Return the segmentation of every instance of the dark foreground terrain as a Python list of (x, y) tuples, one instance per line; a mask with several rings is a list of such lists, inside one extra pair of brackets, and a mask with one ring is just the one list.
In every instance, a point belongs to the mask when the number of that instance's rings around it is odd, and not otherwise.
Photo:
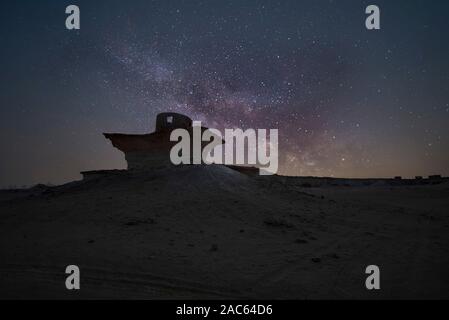
[[(200, 167), (162, 168), (143, 174), (116, 172), (57, 187), (38, 186), (32, 189), (0, 192), (0, 298), (141, 298), (150, 299), (209, 298), (306, 299), (449, 298), (449, 184), (410, 186), (373, 185), (369, 186), (310, 186), (293, 179), (249, 177), (225, 167), (216, 166)], [(65, 266), (75, 264), (81, 268), (81, 291), (70, 292), (65, 289)], [(365, 267), (372, 264), (379, 265), (381, 272), (381, 291), (372, 292), (365, 289)]]

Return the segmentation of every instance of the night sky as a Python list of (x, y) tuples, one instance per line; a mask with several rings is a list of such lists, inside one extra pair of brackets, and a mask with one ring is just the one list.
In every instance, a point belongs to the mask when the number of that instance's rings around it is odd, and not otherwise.
[[(343, 0), (277, 1), (125, 1), (121, 0), (83, 1), (10, 0), (2, 2), (0, 29), (1, 38), (0, 65), (0, 187), (30, 185), (38, 183), (61, 183), (80, 178), (79, 172), (87, 170), (125, 168), (124, 156), (102, 136), (102, 132), (145, 133), (153, 131), (156, 113), (166, 111), (180, 112), (212, 128), (278, 128), (280, 145), (280, 174), (346, 177), (384, 177), (438, 174), (449, 175), (449, 1), (356, 1)], [(81, 12), (81, 31), (68, 31), (65, 27), (65, 7), (70, 4), (79, 5)], [(368, 31), (365, 27), (365, 8), (372, 3), (381, 8), (381, 31)]]

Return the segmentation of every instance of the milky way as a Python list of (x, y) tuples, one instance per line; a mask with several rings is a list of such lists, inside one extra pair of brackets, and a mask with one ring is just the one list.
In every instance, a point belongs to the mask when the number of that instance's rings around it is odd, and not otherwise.
[[(126, 79), (126, 88), (131, 88), (130, 100), (141, 99), (145, 106), (150, 106), (160, 111), (174, 111), (189, 115), (196, 120), (201, 120), (211, 128), (275, 128), (280, 130), (281, 162), (286, 162), (285, 170), (297, 169), (301, 173), (301, 163), (313, 170), (321, 170), (330, 164), (326, 159), (339, 148), (331, 126), (332, 116), (336, 112), (333, 97), (336, 93), (334, 83), (342, 83), (347, 67), (344, 61), (334, 52), (318, 45), (314, 48), (283, 50), (285, 56), (263, 50), (259, 52), (256, 48), (246, 48), (245, 44), (232, 44), (230, 48), (220, 46), (218, 50), (200, 50), (181, 57), (180, 61), (166, 60), (158, 54), (157, 47), (144, 48), (138, 45), (124, 41), (116, 41), (105, 50), (114, 70), (120, 70), (119, 79)], [(123, 84), (122, 80), (115, 83), (117, 73), (105, 79), (110, 88), (119, 91)]]

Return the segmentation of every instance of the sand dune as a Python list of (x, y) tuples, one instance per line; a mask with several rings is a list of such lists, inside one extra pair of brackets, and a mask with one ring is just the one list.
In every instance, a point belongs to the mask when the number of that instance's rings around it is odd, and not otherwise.
[[(223, 166), (189, 166), (156, 169), (143, 173), (117, 171), (56, 187), (41, 186), (26, 190), (0, 192), (0, 297), (5, 298), (137, 298), (141, 299), (222, 298), (294, 299), (449, 298), (449, 218), (446, 211), (449, 204), (449, 185), (407, 186), (326, 186), (307, 188), (293, 178), (287, 182), (279, 177), (250, 177)], [(65, 289), (65, 265), (76, 264), (81, 268), (81, 291), (70, 292)], [(373, 292), (365, 289), (365, 267), (372, 263), (381, 268), (381, 290)]]

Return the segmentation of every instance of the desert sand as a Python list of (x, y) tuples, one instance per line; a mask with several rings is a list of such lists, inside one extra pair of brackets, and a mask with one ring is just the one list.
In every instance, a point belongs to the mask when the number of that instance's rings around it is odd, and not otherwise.
[[(338, 186), (326, 184), (312, 186), (302, 183), (300, 178), (252, 177), (222, 166), (186, 166), (182, 167), (155, 168), (145, 173), (116, 171), (55, 187), (39, 186), (24, 190), (5, 190), (0, 192), (0, 297), (4, 299), (305, 299), (449, 299), (449, 215), (449, 184), (405, 186), (383, 184)], [(65, 266), (74, 264), (81, 268), (81, 291), (68, 291), (65, 287)], [(380, 266), (382, 290), (368, 291), (365, 286), (365, 268), (372, 264)]]

